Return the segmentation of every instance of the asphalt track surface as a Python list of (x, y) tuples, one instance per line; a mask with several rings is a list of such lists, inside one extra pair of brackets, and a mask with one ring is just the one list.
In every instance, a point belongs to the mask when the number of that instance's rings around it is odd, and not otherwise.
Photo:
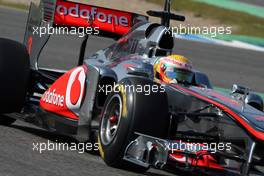
[[(41, 154), (37, 151), (33, 151), (33, 143), (47, 143), (48, 140), (65, 143), (75, 142), (72, 138), (66, 137), (50, 133), (28, 124), (21, 122), (17, 122), (10, 127), (4, 127), (0, 126), (0, 176), (58, 176), (63, 175), (67, 176), (100, 175), (114, 176), (118, 175), (135, 176), (139, 174), (111, 168), (106, 166), (98, 156), (87, 153), (80, 154), (76, 151), (47, 151)], [(263, 93), (264, 91), (264, 53), (227, 47), (187, 41), (177, 40), (175, 46), (175, 52), (184, 55), (192, 60), (197, 69), (207, 73), (214, 84), (221, 87), (229, 88), (234, 82), (243, 84)], [(76, 37), (56, 37), (51, 39), (50, 45), (45, 49), (41, 58), (41, 65), (53, 68), (68, 69), (76, 65), (81, 40)], [(19, 41), (23, 41), (23, 38), (27, 14), (24, 12), (10, 9), (0, 8), (0, 37), (8, 38)], [(92, 38), (91, 39), (87, 55), (92, 53), (98, 49), (106, 47), (114, 41), (104, 39)], [(172, 174), (170, 174), (150, 169), (152, 170), (143, 175), (163, 176)]]

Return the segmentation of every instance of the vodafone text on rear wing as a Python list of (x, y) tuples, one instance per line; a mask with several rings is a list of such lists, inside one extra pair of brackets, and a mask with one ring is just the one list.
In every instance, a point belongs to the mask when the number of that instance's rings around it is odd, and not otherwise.
[(117, 34), (122, 35), (128, 32), (135, 23), (141, 20), (147, 20), (147, 17), (141, 16), (137, 14), (116, 10), (99, 7), (82, 4), (71, 2), (66, 2), (61, 0), (57, 0), (54, 19), (54, 23), (58, 25), (81, 26), (86, 27), (90, 26), (95, 27), (99, 27), (100, 30), (110, 32)]
[(49, 27), (52, 27), (52, 31), (53, 30), (62, 26), (71, 29), (71, 27), (80, 28), (88, 27), (96, 29), (98, 31), (97, 35), (107, 37), (114, 38), (118, 38), (127, 33), (136, 23), (141, 22), (148, 21), (148, 17), (143, 15), (117, 10), (101, 7), (94, 6), (71, 1), (61, 0), (41, 0), (39, 5), (32, 2), (30, 7), (26, 30), (24, 40), (24, 44), (26, 45), (31, 58), (31, 66), (37, 69), (38, 58), (41, 51), (47, 42), (51, 34), (48, 32), (42, 35), (38, 35), (41, 31), (38, 29), (45, 27), (50, 31)]

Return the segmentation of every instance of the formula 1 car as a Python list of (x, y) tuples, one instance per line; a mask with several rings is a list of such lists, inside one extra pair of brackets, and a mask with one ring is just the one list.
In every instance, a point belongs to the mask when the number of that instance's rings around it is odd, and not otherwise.
[[(264, 175), (264, 121), (263, 102), (261, 98), (243, 86), (235, 85), (229, 95), (224, 94), (214, 91), (206, 74), (196, 71), (191, 85), (187, 84), (165, 84), (154, 79), (153, 64), (158, 57), (170, 55), (173, 51), (174, 37), (169, 30), (170, 20), (184, 21), (185, 17), (170, 12), (170, 1), (166, 0), (164, 11), (147, 11), (148, 15), (161, 18), (161, 24), (150, 23), (147, 16), (63, 0), (43, 0), (39, 6), (31, 2), (24, 42), (23, 44), (6, 39), (0, 39), (0, 79), (1, 83), (0, 92), (1, 97), (0, 120), (0, 125), (10, 125), (18, 119), (37, 125), (50, 131), (65, 134), (76, 138), (81, 141), (98, 140), (100, 155), (107, 165), (139, 172), (145, 172), (151, 167), (177, 173), (184, 172), (206, 175)], [(47, 26), (62, 27), (69, 31), (73, 27), (96, 27), (101, 30), (98, 37), (109, 37), (117, 40), (114, 44), (84, 59), (86, 45), (89, 35), (85, 35), (81, 48), (78, 66), (66, 72), (59, 70), (38, 67), (38, 58), (50, 35), (46, 34), (41, 37), (35, 34), (34, 29)]]

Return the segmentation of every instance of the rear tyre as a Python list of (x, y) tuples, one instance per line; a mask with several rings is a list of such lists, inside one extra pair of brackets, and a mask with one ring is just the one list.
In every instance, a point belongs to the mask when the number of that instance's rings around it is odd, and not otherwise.
[[(128, 144), (137, 137), (134, 132), (137, 132), (161, 138), (166, 138), (168, 134), (169, 119), (168, 121), (167, 99), (165, 93), (152, 93), (149, 95), (144, 95), (144, 92), (140, 93), (129, 91), (124, 91), (124, 89), (120, 88), (121, 91), (111, 93), (106, 100), (104, 109), (102, 115), (99, 131), (99, 144), (100, 154), (106, 164), (112, 167), (120, 168), (137, 172), (144, 172), (149, 169), (123, 160), (125, 150)], [(125, 85), (131, 85), (135, 86), (140, 85), (142, 86), (147, 85), (155, 85), (152, 81), (140, 78), (130, 78), (122, 81), (119, 87), (125, 87)]]
[[(25, 46), (15, 41), (7, 39), (0, 38), (0, 80), (1, 84), (0, 89), (0, 95), (1, 99), (0, 108), (0, 114), (4, 114), (16, 112), (20, 112), (22, 110), (24, 103), (28, 84), (30, 71), (30, 65), (29, 56)], [(2, 118), (0, 117), (0, 121), (3, 121)]]
[(0, 125), (7, 126), (8, 126), (12, 124), (17, 120), (6, 116), (4, 116), (0, 115)]

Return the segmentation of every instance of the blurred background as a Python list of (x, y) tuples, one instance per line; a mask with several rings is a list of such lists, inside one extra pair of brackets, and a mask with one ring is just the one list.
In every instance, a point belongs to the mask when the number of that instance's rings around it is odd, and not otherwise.
[[(264, 46), (264, 0), (172, 0), (172, 5), (174, 10), (178, 13), (184, 14), (187, 18), (185, 24), (191, 24), (194, 26), (232, 26), (232, 35), (218, 35), (216, 38), (229, 41), (232, 40), (237, 40), (242, 41), (253, 44), (258, 45)], [(159, 10), (163, 4), (164, 0), (135, 0), (131, 1), (123, 0), (96, 0), (92, 1), (88, 0), (77, 0), (77, 1), (105, 7), (120, 9), (128, 11), (135, 12), (143, 14), (148, 10), (152, 9)], [(0, 0), (0, 4), (5, 5), (13, 6), (24, 9), (27, 9), (29, 5), (31, 0)], [(156, 21), (155, 19), (151, 19), (152, 21)], [(40, 0), (34, 0), (37, 2)]]

